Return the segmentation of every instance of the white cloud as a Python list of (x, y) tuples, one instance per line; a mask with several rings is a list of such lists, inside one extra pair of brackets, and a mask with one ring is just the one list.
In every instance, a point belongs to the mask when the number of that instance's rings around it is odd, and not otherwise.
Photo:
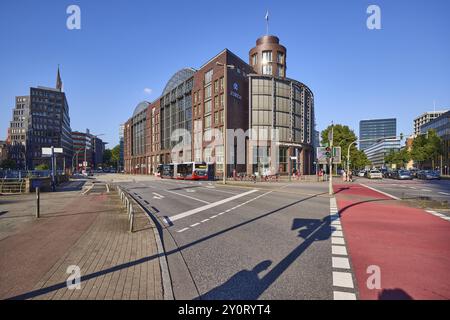
[(145, 93), (149, 95), (152, 94), (153, 90), (150, 88), (145, 88), (144, 90), (144, 94)]

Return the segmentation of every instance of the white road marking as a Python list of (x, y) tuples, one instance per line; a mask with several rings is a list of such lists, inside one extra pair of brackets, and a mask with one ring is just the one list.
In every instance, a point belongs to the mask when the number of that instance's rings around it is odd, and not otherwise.
[(197, 208), (178, 214), (168, 218), (173, 222), (178, 220), (192, 215), (201, 212), (215, 207), (223, 204), (240, 198), (258, 191), (257, 189), (254, 189), (247, 192), (233, 196), (233, 197), (228, 198), (212, 203), (208, 203), (207, 205)]
[(195, 227), (199, 225), (200, 225), (200, 223), (196, 223), (189, 226), (191, 227)]
[(352, 276), (352, 274), (348, 272), (341, 272), (333, 271), (333, 286), (348, 288), (354, 288)]
[(164, 190), (167, 192), (181, 196), (187, 198), (198, 201), (199, 202), (205, 203), (206, 204), (210, 204), (210, 202), (206, 201), (193, 197), (189, 196), (185, 194), (180, 193), (168, 190)]
[(203, 223), (204, 223), (210, 220), (211, 219), (205, 219), (200, 222)]
[(343, 237), (343, 232), (341, 231), (334, 230), (331, 235), (334, 237)]
[(348, 258), (342, 257), (332, 257), (332, 264), (333, 268), (348, 269), (350, 269), (350, 264)]
[(415, 187), (408, 187), (411, 189), (418, 189)]
[(333, 230), (342, 231), (342, 226), (338, 225), (332, 225), (332, 232)]
[(431, 192), (431, 190), (427, 189), (423, 189), (420, 191), (427, 192)]
[(107, 183), (106, 185), (107, 193), (110, 193), (109, 185)]
[(93, 184), (87, 188), (82, 194), (83, 195), (84, 195), (91, 190), (94, 186)]
[(214, 219), (215, 218), (219, 215), (221, 215), (225, 213), (223, 212), (221, 213), (220, 213), (217, 215), (211, 216), (210, 219)]
[(332, 237), (331, 240), (332, 240), (332, 244), (345, 245), (345, 241), (344, 238), (338, 237)]
[(334, 298), (334, 300), (356, 300), (356, 295), (353, 293), (337, 291), (335, 291), (333, 292)]
[(450, 193), (443, 192), (439, 192), (439, 194), (446, 195), (450, 195)]
[(347, 250), (345, 246), (333, 245), (332, 246), (332, 254), (335, 255), (341, 255), (346, 256), (347, 254)]
[(191, 193), (195, 193), (196, 191), (195, 190), (187, 189), (186, 192)]
[(185, 231), (190, 229), (188, 228), (184, 228), (176, 232), (181, 233)]
[(361, 183), (359, 184), (373, 191), (380, 193), (389, 197), (395, 200), (401, 200), (401, 199), (397, 197), (387, 193), (374, 188), (368, 186), (364, 184)]

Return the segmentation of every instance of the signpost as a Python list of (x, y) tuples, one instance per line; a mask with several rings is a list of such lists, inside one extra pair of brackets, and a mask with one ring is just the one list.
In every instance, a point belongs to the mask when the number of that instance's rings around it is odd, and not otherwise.
[(56, 159), (55, 154), (59, 153), (63, 153), (63, 148), (56, 148), (52, 146), (53, 147), (47, 148), (42, 148), (42, 155), (50, 156), (51, 158), (51, 169), (52, 175), (51, 173), (52, 181), (52, 191), (55, 192), (56, 190), (55, 174), (56, 168)]

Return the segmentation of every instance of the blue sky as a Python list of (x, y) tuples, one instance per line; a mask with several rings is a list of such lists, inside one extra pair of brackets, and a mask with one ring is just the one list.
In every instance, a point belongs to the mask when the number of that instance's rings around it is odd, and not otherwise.
[[(152, 101), (157, 98), (173, 73), (184, 67), (198, 67), (226, 47), (246, 61), (249, 49), (253, 47), (257, 38), (265, 33), (265, 12), (270, 10), (270, 33), (278, 36), (287, 48), (288, 76), (308, 84), (315, 94), (316, 117), (318, 129), (323, 129), (332, 121), (349, 125), (357, 132), (360, 119), (396, 117), (398, 121), (398, 133), (412, 133), (414, 117), (433, 108), (433, 100), (438, 108), (450, 105), (450, 0), (370, 0), (317, 0), (313, 1), (225, 0), (172, 1), (106, 0), (84, 1), (46, 0), (34, 1), (10, 0), (0, 2), (0, 140), (5, 138), (15, 96), (27, 94), (30, 86), (54, 86), (57, 64), (61, 64), (61, 72), (70, 108), (72, 130), (84, 130), (88, 127), (94, 134), (106, 134), (103, 138), (113, 146), (118, 142), (118, 126), (130, 117), (136, 105), (143, 100)], [(67, 30), (66, 25), (66, 7), (75, 3), (81, 7), (81, 30)], [(381, 7), (382, 30), (368, 30), (366, 26), (367, 8), (372, 3)]]

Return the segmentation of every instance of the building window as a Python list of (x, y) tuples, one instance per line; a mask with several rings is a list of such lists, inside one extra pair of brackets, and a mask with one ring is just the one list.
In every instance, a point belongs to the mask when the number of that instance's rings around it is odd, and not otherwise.
[(211, 108), (212, 102), (210, 99), (209, 101), (205, 102), (204, 107), (204, 114), (207, 114), (211, 112)]
[(284, 53), (282, 52), (278, 52), (277, 55), (277, 62), (281, 64), (284, 64)]
[(219, 112), (216, 111), (214, 114), (214, 123), (216, 126), (219, 122)]
[(206, 72), (204, 77), (205, 85), (210, 83), (212, 80), (213, 73), (213, 69), (209, 70), (208, 72)]
[(212, 88), (210, 84), (209, 86), (205, 87), (205, 100), (207, 100), (211, 98), (212, 96)]
[(208, 115), (204, 117), (204, 128), (207, 129), (211, 127), (211, 115)]
[(219, 108), (219, 96), (215, 96), (214, 101), (214, 108), (217, 109)]
[(224, 94), (222, 94), (224, 93), (220, 94), (220, 107), (224, 107)]
[(263, 51), (262, 54), (262, 63), (264, 64), (272, 62), (272, 51)]
[(270, 64), (264, 64), (262, 67), (262, 73), (265, 75), (271, 75), (272, 73), (272, 65)]
[(285, 77), (284, 67), (280, 65), (278, 67), (278, 76), (281, 77)]
[(222, 76), (219, 80), (220, 86), (220, 90), (223, 91), (224, 89), (224, 79)]
[(257, 64), (258, 60), (258, 56), (257, 53), (256, 53), (252, 55), (252, 66), (258, 65)]
[(219, 91), (219, 82), (220, 81), (216, 80), (214, 82), (214, 92), (216, 95)]

